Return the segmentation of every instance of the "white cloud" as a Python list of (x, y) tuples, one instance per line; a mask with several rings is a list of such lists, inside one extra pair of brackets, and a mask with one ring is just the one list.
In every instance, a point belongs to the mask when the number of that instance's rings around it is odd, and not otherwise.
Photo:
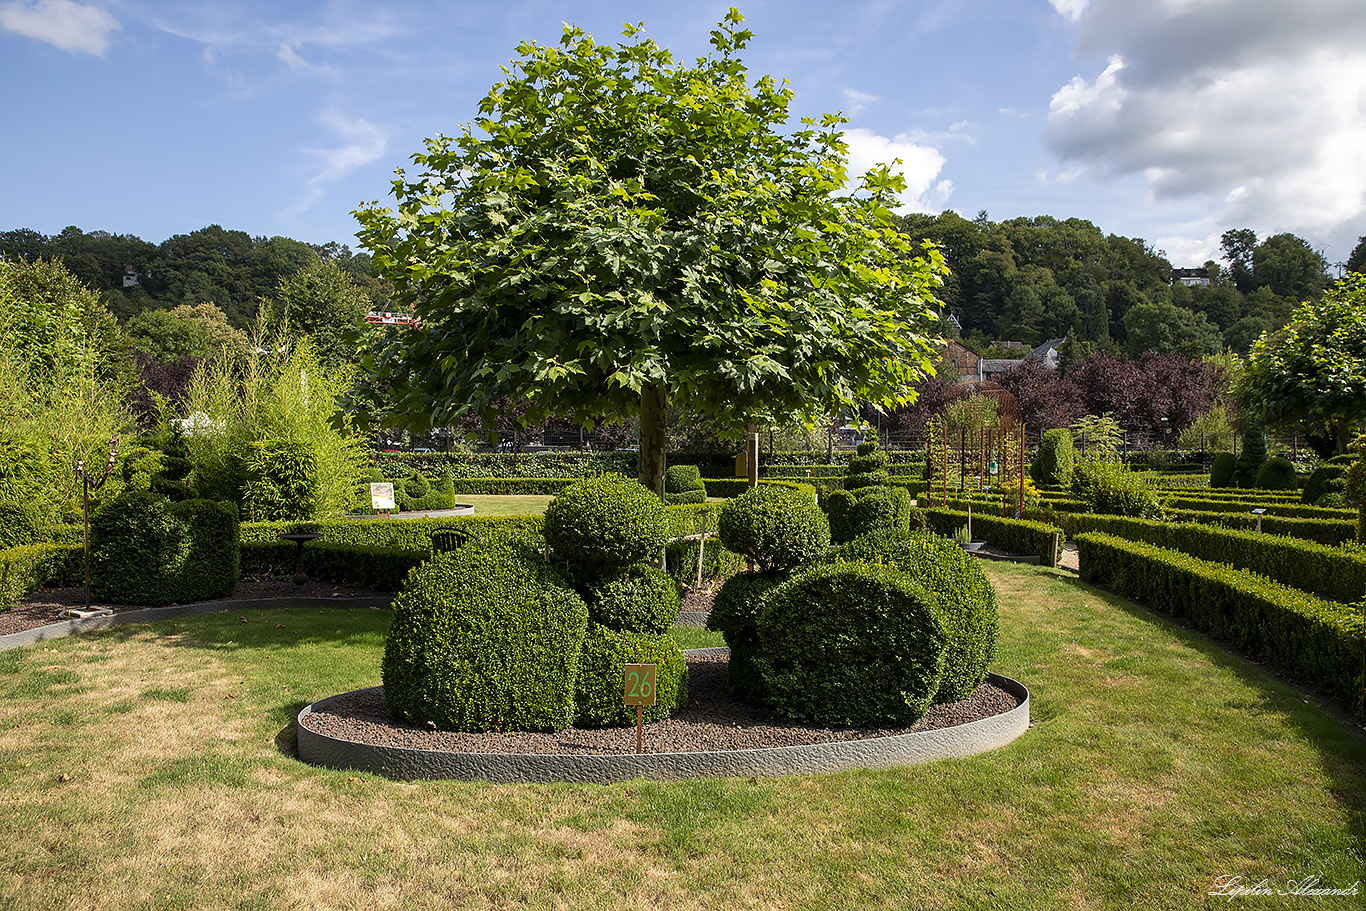
[(1085, 11), (1089, 4), (1089, 0), (1050, 0), (1051, 4), (1059, 14), (1074, 22), (1078, 20)]
[(1217, 222), (1227, 226), (1323, 233), (1366, 214), (1366, 105), (1361, 87), (1366, 84), (1366, 18), (1358, 0), (1238, 0), (1235, 17), (1231, 0), (1157, 0), (1139, 5), (1123, 0), (1095, 0), (1076, 12), (1078, 40), (1083, 50), (1108, 56), (1108, 65), (1094, 78), (1076, 77), (1052, 96), (1046, 138), (1058, 157), (1103, 178), (1141, 175), (1154, 202), (1203, 197), (1218, 209)]
[(862, 128), (846, 130), (844, 135), (849, 149), (849, 173), (854, 180), (860, 178), (876, 165), (900, 160), (901, 164), (892, 166), (892, 171), (904, 175), (907, 190), (901, 195), (899, 211), (938, 212), (945, 208), (954, 186), (950, 180), (936, 180), (947, 160), (936, 148), (919, 144), (905, 134), (889, 139)]
[(49, 43), (68, 52), (103, 56), (109, 47), (110, 34), (121, 29), (120, 22), (101, 7), (83, 5), (67, 0), (37, 0), (33, 3), (13, 2), (0, 7), (0, 29)]
[(1191, 237), (1175, 235), (1156, 238), (1154, 248), (1164, 251), (1168, 260), (1177, 268), (1199, 267), (1209, 260), (1217, 261), (1221, 259), (1221, 234), (1217, 232), (1200, 237)]
[(848, 108), (845, 112), (846, 116), (852, 119), (865, 110), (868, 104), (879, 100), (879, 96), (866, 93), (846, 88), (841, 91)]
[(288, 42), (282, 42), (277, 49), (276, 56), (294, 72), (335, 77), (336, 73), (330, 65), (326, 64), (316, 65), (310, 63), (296, 52), (297, 41), (292, 45)]
[(355, 170), (380, 158), (387, 148), (387, 137), (382, 129), (363, 119), (348, 119), (336, 110), (328, 110), (319, 115), (318, 119), (342, 140), (341, 144), (328, 148), (305, 148), (305, 152), (319, 159), (321, 163), (315, 174), (307, 180), (305, 196), (281, 214), (286, 216), (298, 214), (322, 199), (328, 185), (340, 180)]

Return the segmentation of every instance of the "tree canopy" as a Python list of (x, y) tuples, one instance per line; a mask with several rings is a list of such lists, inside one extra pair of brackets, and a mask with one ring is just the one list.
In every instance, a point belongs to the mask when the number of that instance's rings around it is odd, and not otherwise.
[(662, 491), (665, 405), (672, 403), (738, 426), (814, 420), (831, 406), (905, 402), (931, 362), (934, 293), (943, 265), (937, 250), (918, 258), (886, 207), (904, 183), (881, 166), (849, 192), (840, 117), (830, 116), (784, 135), (792, 92), (766, 75), (750, 83), (739, 53), (752, 38), (733, 9), (710, 37), (715, 52), (686, 67), (631, 25), (617, 48), (598, 44), (580, 29), (567, 26), (558, 48), (527, 43), (457, 138), (438, 136), (413, 158), (421, 174), (393, 181), (397, 212), (370, 203), (356, 212), (375, 266), (422, 320), (422, 327), (393, 339), (374, 356), (373, 367), (395, 401), (394, 415), (414, 429), (453, 424), (472, 412), (490, 426), (502, 397), (530, 401), (525, 421), (557, 414), (589, 425), (641, 416), (641, 482)]
[(1349, 273), (1318, 300), (1307, 300), (1297, 308), (1285, 329), (1262, 336), (1253, 346), (1242, 375), (1240, 391), (1246, 405), (1274, 424), (1304, 419), (1336, 430), (1339, 454), (1347, 449), (1353, 424), (1366, 418), (1366, 274)]

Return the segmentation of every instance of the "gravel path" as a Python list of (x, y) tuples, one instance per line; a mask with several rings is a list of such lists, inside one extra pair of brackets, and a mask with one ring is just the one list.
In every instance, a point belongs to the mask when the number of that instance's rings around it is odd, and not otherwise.
[[(644, 748), (651, 753), (741, 750), (867, 739), (954, 726), (1009, 711), (1020, 703), (1013, 695), (985, 682), (966, 701), (934, 706), (914, 726), (894, 729), (855, 728), (841, 729), (816, 728), (783, 721), (743, 703), (730, 701), (725, 695), (726, 655), (689, 656), (689, 702), (674, 717), (645, 726)], [(379, 746), (466, 753), (578, 754), (622, 754), (635, 752), (635, 728), (582, 729), (574, 728), (556, 732), (461, 733), (429, 730), (392, 722), (380, 691), (376, 689), (357, 691), (305, 717), (307, 729), (328, 737)]]

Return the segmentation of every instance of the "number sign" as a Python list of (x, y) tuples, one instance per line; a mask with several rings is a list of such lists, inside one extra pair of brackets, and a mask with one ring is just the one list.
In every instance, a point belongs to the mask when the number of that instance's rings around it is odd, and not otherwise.
[(651, 664), (625, 664), (624, 685), (625, 706), (656, 706), (656, 664)]

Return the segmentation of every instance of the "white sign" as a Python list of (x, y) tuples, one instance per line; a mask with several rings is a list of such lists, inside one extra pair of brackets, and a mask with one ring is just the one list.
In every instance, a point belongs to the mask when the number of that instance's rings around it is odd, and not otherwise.
[(370, 483), (372, 506), (377, 510), (391, 510), (395, 509), (393, 484), (388, 482), (381, 483)]

